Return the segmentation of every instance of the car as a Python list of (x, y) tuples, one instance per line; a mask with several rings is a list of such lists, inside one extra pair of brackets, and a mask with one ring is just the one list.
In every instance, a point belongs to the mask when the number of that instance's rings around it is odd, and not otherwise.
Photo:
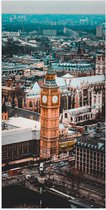
[(58, 166), (59, 168), (59, 164), (54, 164), (53, 167), (55, 170)]
[(60, 162), (59, 165), (59, 167), (65, 166), (67, 164), (64, 162)]
[(41, 162), (39, 168), (40, 171), (43, 171), (44, 169), (44, 164), (45, 163)]
[(3, 178), (7, 178), (8, 176), (8, 174), (7, 173), (3, 173), (2, 176)]
[(31, 175), (29, 174), (25, 176), (27, 178), (25, 179), (30, 179), (31, 177)]

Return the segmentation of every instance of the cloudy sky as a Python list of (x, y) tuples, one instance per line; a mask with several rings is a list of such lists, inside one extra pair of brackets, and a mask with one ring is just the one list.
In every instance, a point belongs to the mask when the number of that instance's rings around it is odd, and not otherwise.
[(2, 0), (2, 13), (12, 13), (17, 14), (15, 13), (37, 14), (45, 13), (48, 14), (61, 14), (59, 13), (66, 14), (105, 14), (105, 0), (38, 0)]

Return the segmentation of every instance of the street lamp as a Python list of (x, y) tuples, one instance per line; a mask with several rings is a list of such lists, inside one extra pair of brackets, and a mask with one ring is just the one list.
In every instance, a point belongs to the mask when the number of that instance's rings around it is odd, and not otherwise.
[(34, 162), (34, 158), (37, 156), (33, 154), (32, 156), (33, 158), (33, 164)]
[(41, 199), (42, 193), (42, 187), (40, 187), (40, 209), (42, 206), (42, 197)]

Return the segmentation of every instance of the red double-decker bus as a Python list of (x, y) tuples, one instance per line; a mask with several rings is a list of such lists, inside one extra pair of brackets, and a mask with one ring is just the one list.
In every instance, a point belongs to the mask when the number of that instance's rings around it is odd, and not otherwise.
[(19, 166), (18, 168), (14, 168), (9, 170), (8, 173), (8, 175), (12, 176), (13, 175), (17, 175), (21, 174), (21, 168)]

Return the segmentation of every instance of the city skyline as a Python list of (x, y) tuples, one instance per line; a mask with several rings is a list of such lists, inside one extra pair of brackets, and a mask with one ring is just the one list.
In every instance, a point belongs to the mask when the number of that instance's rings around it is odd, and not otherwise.
[[(2, 0), (2, 13), (4, 14), (8, 13), (9, 14), (105, 14), (105, 2), (104, 0), (100, 1), (96, 0), (90, 1), (86, 0), (86, 1), (81, 0), (77, 0), (73, 1), (74, 0), (62, 1), (54, 1), (50, 0), (46, 1), (45, 0), (35, 1), (20, 0), (18, 1), (16, 0), (12, 1), (8, 0), (4, 0), (3, 2)], [(13, 9), (14, 7), (14, 11)]]
[(65, 0), (1, 0), (2, 4), (1, 21), (1, 111), (1, 172), (1, 191), (1, 202), (2, 208), (18, 208), (22, 209), (37, 208), (58, 208), (62, 209), (73, 208), (95, 208), (105, 208), (105, 123), (105, 12), (105, 4), (104, 0)]

